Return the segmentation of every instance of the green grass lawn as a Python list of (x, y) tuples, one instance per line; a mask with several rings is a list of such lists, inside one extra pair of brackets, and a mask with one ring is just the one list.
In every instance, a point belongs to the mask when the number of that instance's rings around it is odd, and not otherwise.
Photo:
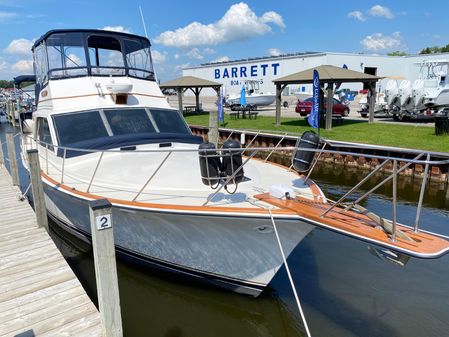
[[(327, 139), (353, 142), (418, 149), (442, 152), (449, 152), (449, 136), (436, 136), (434, 132), (434, 127), (407, 125), (379, 123), (370, 124), (364, 121), (353, 121), (344, 119), (342, 125), (334, 126), (331, 131), (320, 130), (321, 136)], [(304, 118), (282, 118), (280, 127), (275, 127), (275, 117), (270, 117), (260, 116), (255, 119), (232, 119), (227, 115), (225, 115), (225, 122), (220, 127), (235, 129), (244, 129), (299, 133), (312, 129)], [(188, 115), (185, 117), (188, 124), (193, 125), (209, 126), (209, 113), (202, 114)]]

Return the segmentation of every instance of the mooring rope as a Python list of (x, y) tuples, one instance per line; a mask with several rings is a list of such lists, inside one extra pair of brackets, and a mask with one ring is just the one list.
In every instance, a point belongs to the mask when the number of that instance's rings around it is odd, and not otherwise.
[(26, 198), (26, 196), (32, 184), (31, 185), (31, 181), (28, 186), (24, 192), (19, 198), (20, 201), (24, 201)]
[(294, 284), (286, 258), (284, 252), (280, 239), (276, 226), (271, 210), (272, 209), (268, 209), (271, 219), (271, 220), (277, 240), (281, 253), (286, 270), (294, 295), (297, 305), (299, 311), (308, 337), (312, 337), (304, 314), (295, 285)]

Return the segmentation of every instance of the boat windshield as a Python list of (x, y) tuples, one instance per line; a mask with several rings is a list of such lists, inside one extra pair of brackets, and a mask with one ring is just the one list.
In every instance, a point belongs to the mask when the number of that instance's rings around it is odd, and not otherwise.
[(53, 122), (55, 127), (59, 145), (62, 146), (73, 146), (80, 143), (87, 144), (90, 140), (93, 144), (96, 140), (109, 141), (116, 139), (125, 140), (132, 139), (136, 140), (140, 137), (156, 137), (168, 134), (191, 135), (189, 128), (176, 110), (139, 108), (133, 108), (131, 109), (105, 109), (53, 115)]
[(55, 31), (50, 33), (33, 47), (34, 60), (36, 76), (36, 81), (42, 88), (50, 80), (84, 76), (128, 76), (148, 80), (155, 80), (150, 50), (150, 44), (148, 39), (134, 35), (103, 31), (67, 31), (59, 32)]

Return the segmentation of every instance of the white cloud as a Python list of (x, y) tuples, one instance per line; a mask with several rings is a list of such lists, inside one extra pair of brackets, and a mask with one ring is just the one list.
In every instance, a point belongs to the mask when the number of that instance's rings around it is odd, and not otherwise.
[(174, 67), (174, 73), (178, 76), (182, 75), (182, 71), (183, 69), (191, 66), (191, 64), (189, 63), (183, 63), (185, 64), (178, 65)]
[(106, 26), (102, 28), (99, 29), (104, 30), (105, 30), (117, 32), (127, 33), (131, 33), (131, 30), (127, 29), (122, 26)]
[(6, 47), (5, 52), (10, 54), (27, 55), (31, 55), (31, 49), (33, 45), (33, 41), (27, 40), (29, 39), (25, 39), (21, 38), (23, 39), (18, 39), (11, 41), (7, 48)]
[(175, 54), (174, 55), (174, 59), (177, 60), (182, 56), (178, 53), (177, 53)]
[(352, 11), (347, 14), (348, 19), (349, 18), (353, 18), (360, 21), (366, 21), (366, 17), (364, 15), (361, 11)]
[(21, 60), (12, 65), (12, 69), (15, 71), (22, 73), (29, 73), (33, 71), (33, 61), (31, 60)]
[(402, 39), (400, 32), (395, 32), (390, 36), (385, 36), (381, 33), (375, 33), (371, 35), (367, 36), (360, 42), (363, 48), (369, 50), (375, 51), (395, 49), (404, 47)]
[(18, 14), (16, 13), (10, 12), (6, 12), (0, 11), (0, 22), (4, 22), (10, 19), (12, 19), (18, 17)]
[(375, 5), (368, 10), (368, 14), (372, 16), (379, 17), (383, 17), (388, 19), (392, 19), (395, 17), (389, 8), (379, 5)]
[(272, 23), (283, 29), (286, 27), (283, 21), (283, 18), (277, 13), (273, 11), (270, 11), (263, 14), (260, 21), (264, 23)]
[(187, 48), (195, 46), (208, 45), (215, 45), (228, 42), (248, 39), (257, 35), (262, 35), (272, 31), (270, 23), (275, 25), (281, 28), (285, 28), (282, 17), (274, 11), (264, 13), (260, 18), (250, 9), (246, 3), (242, 2), (231, 6), (221, 19), (214, 23), (208, 24), (203, 24), (199, 22), (193, 22), (186, 26), (172, 31), (167, 31), (160, 34), (154, 41), (165, 46)]
[(4, 61), (0, 59), (0, 70), (4, 70), (8, 68), (8, 64)]
[(75, 67), (84, 65), (83, 62), (77, 55), (73, 54), (69, 54), (67, 58), (67, 66), (70, 67)]
[(268, 49), (268, 52), (269, 56), (278, 56), (282, 54), (282, 51), (276, 48), (272, 48)]
[(222, 62), (226, 62), (230, 61), (230, 58), (228, 56), (222, 56), (217, 58), (214, 60), (210, 62), (214, 63)]
[(186, 56), (191, 59), (195, 59), (200, 60), (204, 58), (201, 54), (198, 48), (192, 48), (191, 50), (186, 53)]
[(211, 48), (208, 47), (204, 49), (203, 52), (205, 54), (206, 54), (210, 55), (215, 53), (215, 50)]
[(152, 50), (151, 53), (153, 62), (156, 64), (160, 64), (165, 62), (167, 57), (167, 52), (164, 52), (162, 53), (156, 50)]

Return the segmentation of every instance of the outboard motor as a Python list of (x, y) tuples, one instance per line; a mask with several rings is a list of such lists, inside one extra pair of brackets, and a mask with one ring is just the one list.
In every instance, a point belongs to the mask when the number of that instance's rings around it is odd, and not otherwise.
[(302, 135), (297, 141), (295, 147), (292, 158), (292, 163), (295, 170), (299, 172), (305, 172), (309, 170), (315, 155), (315, 151), (302, 151), (301, 148), (314, 149), (318, 148), (320, 140), (318, 136), (315, 132), (311, 131), (305, 131)]
[[(233, 175), (242, 164), (242, 155), (241, 151), (226, 151), (226, 149), (242, 149), (239, 141), (230, 139), (225, 142), (222, 147), (222, 171), (228, 178)], [(238, 184), (243, 180), (244, 174), (243, 168), (242, 167), (235, 176), (229, 183), (230, 185), (231, 183)]]
[[(210, 186), (217, 184), (219, 180), (220, 176), (219, 172), (220, 168), (220, 160), (216, 151), (208, 151), (206, 150), (211, 150), (216, 149), (213, 143), (206, 142), (199, 145), (199, 159), (201, 175), (202, 180), (203, 184)], [(205, 149), (206, 151), (200, 151)]]

